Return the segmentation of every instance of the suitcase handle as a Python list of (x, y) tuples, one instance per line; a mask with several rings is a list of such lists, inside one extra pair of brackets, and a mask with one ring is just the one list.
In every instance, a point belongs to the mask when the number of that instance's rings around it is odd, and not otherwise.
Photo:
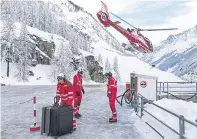
[(54, 104), (57, 102), (56, 95), (54, 98)]
[[(57, 97), (55, 95), (54, 100), (54, 105), (52, 106), (56, 107), (59, 107), (59, 104), (57, 102)], [(70, 105), (64, 104), (63, 103), (62, 107), (68, 107)]]
[(54, 99), (54, 103), (53, 106), (56, 107), (60, 106), (59, 105), (57, 102), (57, 99), (55, 95)]

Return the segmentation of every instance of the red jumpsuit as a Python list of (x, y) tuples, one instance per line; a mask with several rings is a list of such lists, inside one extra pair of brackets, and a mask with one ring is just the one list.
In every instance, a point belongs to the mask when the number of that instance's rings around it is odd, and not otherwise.
[(77, 73), (73, 78), (73, 85), (74, 99), (74, 113), (75, 115), (79, 114), (79, 110), (82, 98), (82, 87), (83, 89), (82, 84), (82, 78), (81, 74)]
[(115, 77), (110, 76), (108, 80), (107, 88), (107, 92), (109, 97), (109, 103), (112, 113), (112, 118), (113, 120), (117, 120), (116, 106), (115, 105), (117, 93), (117, 81), (113, 78)]
[(73, 91), (72, 86), (70, 86), (65, 82), (61, 83), (63, 84), (59, 83), (57, 85), (57, 89), (56, 96), (57, 102), (60, 102), (60, 105), (64, 105), (64, 104), (72, 106), (73, 100)]

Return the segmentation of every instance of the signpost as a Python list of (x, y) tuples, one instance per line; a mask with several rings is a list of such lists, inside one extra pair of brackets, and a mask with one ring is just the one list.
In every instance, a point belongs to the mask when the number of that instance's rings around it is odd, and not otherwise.
[(140, 85), (142, 88), (146, 88), (147, 84), (147, 82), (146, 81), (142, 81), (141, 80)]
[(152, 101), (156, 100), (157, 94), (156, 95), (157, 91), (156, 92), (157, 84), (157, 79), (159, 78), (152, 76), (139, 74), (133, 73), (130, 74), (131, 82), (131, 87), (134, 87), (130, 89), (134, 89), (136, 94), (141, 94), (141, 95), (149, 100), (153, 100)]

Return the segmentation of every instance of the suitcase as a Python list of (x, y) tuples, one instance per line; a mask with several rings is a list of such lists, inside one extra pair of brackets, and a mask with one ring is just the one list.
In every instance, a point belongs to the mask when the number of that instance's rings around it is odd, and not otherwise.
[(68, 133), (71, 133), (73, 129), (73, 107), (71, 106), (65, 105), (63, 106), (51, 106), (43, 107), (42, 110), (42, 115), (41, 130), (41, 134), (45, 133), (48, 136), (54, 136), (56, 137), (64, 135)]

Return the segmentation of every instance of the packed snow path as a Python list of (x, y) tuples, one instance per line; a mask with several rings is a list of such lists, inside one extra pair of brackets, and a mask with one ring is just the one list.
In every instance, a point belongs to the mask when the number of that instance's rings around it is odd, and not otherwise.
[[(84, 87), (85, 93), (83, 99), (80, 112), (82, 115), (81, 119), (77, 120), (77, 130), (71, 134), (59, 137), (59, 139), (116, 139), (128, 139), (146, 139), (155, 136), (159, 137), (146, 125), (140, 121), (140, 120), (129, 106), (120, 107), (117, 103), (118, 123), (109, 123), (108, 119), (111, 115), (111, 113), (108, 104), (108, 99), (105, 92), (105, 87), (94, 86), (88, 87)], [(37, 122), (40, 126), (41, 120), (41, 110), (43, 106), (50, 105), (53, 103), (53, 98), (55, 94), (56, 86), (7, 86), (1, 88), (2, 94), (1, 112), (2, 116), (1, 135), (2, 139), (41, 139), (44, 137), (40, 135), (40, 131), (32, 133), (29, 131), (29, 127), (33, 124), (33, 106), (32, 101), (21, 104), (18, 104), (30, 99), (34, 96), (38, 97), (37, 98)], [(119, 94), (122, 94), (124, 87), (119, 87)]]

